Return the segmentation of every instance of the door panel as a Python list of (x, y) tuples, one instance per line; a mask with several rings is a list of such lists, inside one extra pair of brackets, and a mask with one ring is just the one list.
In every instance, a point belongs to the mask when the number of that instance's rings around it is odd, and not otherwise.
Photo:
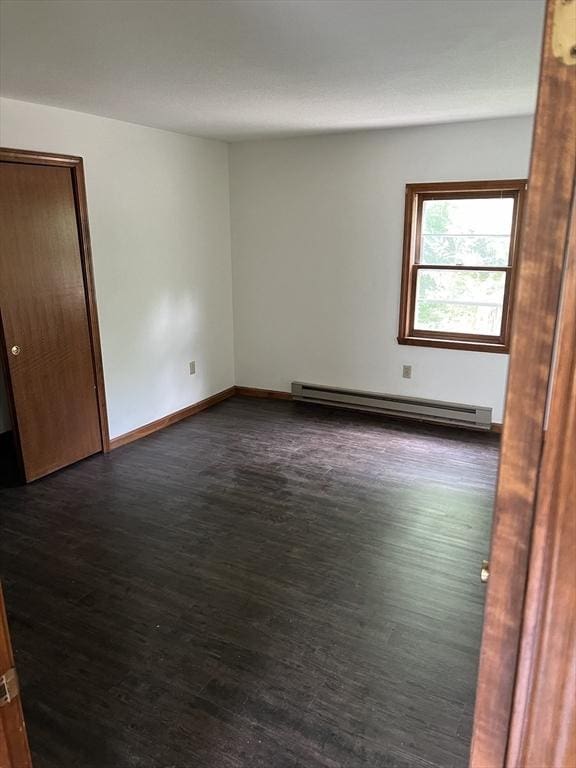
[(576, 558), (576, 474), (574, 460), (576, 453), (576, 191), (572, 201), (572, 220), (567, 244), (563, 286), (558, 316), (554, 367), (550, 378), (549, 417), (538, 482), (538, 490), (531, 540), (527, 590), (523, 615), (523, 626), (506, 763), (507, 768), (540, 768), (544, 766), (576, 766), (576, 569), (574, 565)]
[[(553, 442), (558, 441), (558, 462), (569, 456), (573, 472), (573, 447), (559, 430), (545, 432), (547, 404), (552, 416), (556, 394), (548, 401), (556, 330), (562, 323), (562, 291), (567, 292), (566, 251), (576, 176), (576, 67), (558, 57), (556, 33), (561, 30), (556, 13), (563, 15), (575, 5), (555, 0), (547, 0), (543, 47), (526, 208), (524, 212), (517, 281), (505, 415), (490, 556), (490, 570), (480, 659), (470, 768), (531, 768), (536, 765), (548, 768), (562, 764), (541, 761), (564, 724), (554, 722), (554, 705), (562, 693), (557, 681), (569, 674), (568, 643), (563, 648), (564, 656), (558, 655), (559, 626), (567, 629), (574, 620), (574, 605), (549, 604), (557, 635), (551, 643), (545, 620), (538, 627), (526, 588), (531, 582), (538, 593), (545, 596), (545, 583), (538, 572), (538, 558), (544, 555), (557, 574), (565, 574), (563, 547), (551, 548), (559, 529), (571, 536), (563, 505), (569, 502), (572, 513), (574, 502), (568, 495), (566, 478), (556, 487), (546, 513), (538, 519), (539, 486)], [(542, 688), (525, 683), (533, 677), (518, 654), (527, 647), (537, 647), (547, 662), (540, 669), (554, 670), (557, 676), (548, 675)], [(525, 721), (531, 733), (519, 733), (529, 712), (547, 713), (548, 719), (538, 718)], [(533, 536), (534, 523), (546, 526), (546, 536), (540, 534), (540, 545)], [(568, 410), (563, 411), (564, 428), (570, 427)], [(571, 22), (565, 28), (569, 38), (575, 27)], [(522, 752), (525, 734), (529, 740), (528, 751)], [(531, 755), (537, 755), (540, 762), (526, 762)], [(547, 541), (540, 556), (536, 550)], [(564, 354), (563, 365), (569, 365), (569, 358)]]
[(4, 162), (0, 166), (0, 303), (10, 382), (26, 480), (32, 480), (101, 450), (102, 446), (93, 360), (71, 169), (67, 167)]

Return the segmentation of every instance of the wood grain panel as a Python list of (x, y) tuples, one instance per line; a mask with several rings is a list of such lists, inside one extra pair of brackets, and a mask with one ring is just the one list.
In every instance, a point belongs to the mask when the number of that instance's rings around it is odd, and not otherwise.
[(531, 537), (541, 453), (543, 448), (546, 405), (576, 166), (576, 70), (555, 58), (552, 51), (552, 33), (555, 2), (547, 3), (544, 40), (529, 182), (521, 239), (512, 331), (511, 354), (497, 495), (495, 507), (490, 558), (490, 572), (478, 682), (471, 761), (472, 768), (499, 768), (505, 764), (522, 621)]
[(571, 233), (569, 238), (556, 350), (549, 420), (538, 486), (538, 494), (531, 546), (529, 577), (523, 621), (523, 631), (507, 759), (507, 768), (539, 768), (543, 766), (560, 767), (576, 765), (576, 434), (576, 216), (573, 202)]
[[(70, 168), (3, 162), (0, 164), (1, 182), (0, 300), (5, 349), (23, 463), (27, 480), (34, 479), (101, 450), (100, 420), (83, 270), (81, 260), (74, 186)], [(18, 357), (9, 353), (14, 344), (22, 348)]]

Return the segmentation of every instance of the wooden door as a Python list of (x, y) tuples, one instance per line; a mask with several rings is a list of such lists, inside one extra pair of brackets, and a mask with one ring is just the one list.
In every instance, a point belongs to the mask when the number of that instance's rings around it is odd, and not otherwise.
[(576, 705), (573, 688), (576, 659), (575, 485), (574, 458), (576, 450), (575, 377), (575, 249), (574, 220), (576, 165), (576, 2), (548, 0), (531, 164), (519, 258), (506, 407), (490, 557), (490, 571), (480, 661), (471, 756), (471, 768), (572, 768), (576, 763)]
[(32, 480), (102, 450), (102, 440), (95, 365), (80, 244), (80, 234), (72, 168), (29, 162), (2, 161), (0, 165), (0, 304), (4, 351), (13, 414), (26, 481)]
[[(16, 678), (11, 675), (9, 684), (0, 683), (0, 768), (31, 768), (32, 764), (29, 751), (20, 697), (17, 686)], [(0, 677), (14, 670), (14, 662), (6, 617), (2, 590), (0, 585)]]
[(554, 368), (551, 383), (550, 409), (540, 468), (534, 520), (531, 537), (527, 589), (523, 613), (523, 627), (517, 671), (506, 765), (511, 768), (576, 767), (576, 194), (572, 202), (572, 218), (567, 248), (560, 311), (558, 318)]

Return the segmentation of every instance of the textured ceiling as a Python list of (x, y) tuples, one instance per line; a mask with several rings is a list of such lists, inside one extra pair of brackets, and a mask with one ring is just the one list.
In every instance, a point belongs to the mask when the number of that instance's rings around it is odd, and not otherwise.
[(7, 97), (57, 106), (191, 134), (234, 140), (266, 136), (282, 136), (528, 114), (534, 111), (544, 0), (1, 0), (0, 92)]

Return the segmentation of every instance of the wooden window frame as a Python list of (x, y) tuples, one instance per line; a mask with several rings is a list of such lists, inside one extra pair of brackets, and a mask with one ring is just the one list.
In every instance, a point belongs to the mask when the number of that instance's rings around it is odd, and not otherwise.
[[(403, 259), (398, 340), (399, 344), (508, 354), (519, 237), (527, 183), (526, 179), (509, 180), (406, 184)], [(421, 227), (423, 203), (428, 200), (491, 198), (510, 197), (514, 201), (508, 266), (436, 265), (420, 264)], [(506, 274), (500, 335), (495, 336), (453, 332), (416, 330), (414, 325), (417, 277), (419, 269), (446, 271), (479, 271), (502, 272)]]

